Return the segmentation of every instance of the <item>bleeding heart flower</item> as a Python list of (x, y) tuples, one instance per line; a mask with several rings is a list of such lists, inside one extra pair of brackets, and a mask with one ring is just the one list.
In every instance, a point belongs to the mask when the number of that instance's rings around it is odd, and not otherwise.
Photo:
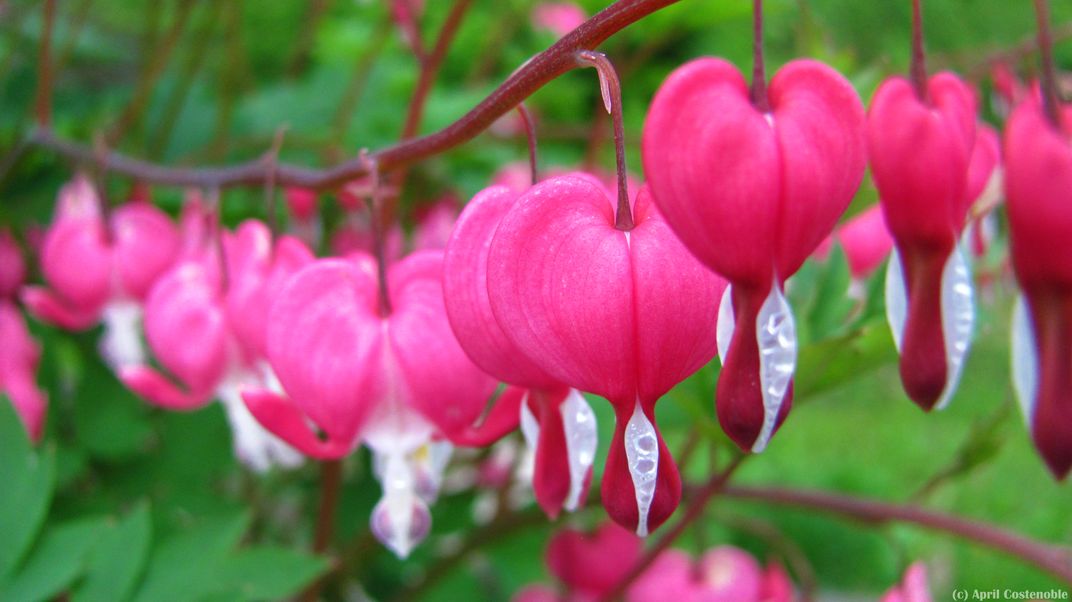
[(290, 212), (290, 231), (296, 238), (304, 243), (311, 249), (315, 249), (319, 247), (323, 232), (323, 228), (318, 209), (318, 202), (316, 190), (294, 187), (290, 187), (285, 190), (285, 198)]
[(448, 195), (417, 213), (417, 224), (413, 233), (413, 251), (445, 249), (450, 238), (459, 214), (458, 200), (452, 195)]
[(634, 583), (626, 597), (629, 602), (662, 599), (686, 602), (758, 602), (762, 588), (762, 574), (760, 566), (748, 553), (730, 546), (721, 546), (706, 552), (697, 565), (683, 552), (673, 549), (663, 552), (647, 571)]
[(99, 198), (87, 178), (78, 176), (60, 191), (55, 219), (48, 231), (41, 253), (41, 264), (44, 275), (51, 288), (27, 287), (23, 289), (23, 300), (28, 310), (40, 319), (67, 329), (82, 330), (102, 320), (106, 323), (101, 352), (114, 368), (144, 362), (140, 331), (141, 311), (140, 305), (159, 276), (173, 264), (179, 250), (179, 235), (167, 215), (147, 203), (130, 203), (114, 209), (107, 222), (102, 218)]
[(968, 201), (970, 222), (963, 238), (972, 254), (977, 257), (984, 256), (995, 235), (996, 226), (993, 211), (1002, 200), (1003, 172), (1001, 165), (1001, 151), (998, 133), (991, 126), (980, 123), (977, 127), (977, 134), (969, 166), (968, 181), (965, 194)]
[(684, 65), (670, 75), (655, 96), (648, 113), (642, 143), (644, 168), (653, 196), (668, 224), (695, 256), (730, 281), (719, 310), (719, 349), (723, 364), (716, 395), (716, 408), (722, 428), (743, 450), (762, 451), (790, 408), (797, 347), (793, 314), (782, 292), (785, 281), (831, 232), (859, 185), (865, 166), (862, 105), (852, 86), (836, 71), (814, 60), (790, 61), (772, 78), (768, 91), (770, 110), (753, 105), (746, 81), (732, 64), (721, 59), (701, 58)]
[(970, 276), (966, 260), (957, 245), (972, 198), (968, 176), (975, 137), (975, 104), (971, 90), (953, 74), (939, 73), (929, 80), (926, 100), (920, 99), (910, 82), (898, 76), (885, 81), (874, 95), (868, 119), (867, 131), (872, 173), (897, 250), (891, 256), (886, 283), (887, 314), (900, 355), (900, 373), (906, 393), (924, 410), (946, 406), (954, 391), (969, 347), (974, 314)]
[(36, 374), (40, 353), (38, 346), (30, 335), (20, 312), (13, 302), (7, 299), (0, 298), (0, 379), (0, 393), (6, 396), (11, 401), (29, 436), (35, 442), (40, 440), (47, 406), (47, 395), (36, 386)]
[(932, 602), (932, 598), (930, 593), (926, 566), (921, 562), (916, 562), (911, 565), (906, 570), (901, 582), (890, 588), (881, 598), (879, 602)]
[(551, 539), (546, 550), (546, 563), (551, 573), (573, 593), (594, 598), (610, 593), (639, 560), (643, 550), (642, 541), (637, 536), (614, 523), (605, 523), (592, 534), (570, 529), (559, 530)]
[(240, 389), (250, 386), (279, 389), (266, 357), (267, 306), (287, 278), (314, 258), (298, 240), (283, 236), (273, 249), (270, 232), (264, 224), (251, 220), (242, 223), (235, 234), (223, 236), (226, 275), (221, 274), (217, 245), (206, 236), (200, 254), (190, 254), (157, 283), (145, 304), (146, 334), (157, 361), (179, 381), (181, 388), (148, 365), (128, 366), (119, 375), (127, 386), (157, 406), (175, 410), (193, 410), (217, 398), (223, 403), (233, 430), (235, 455), (249, 467), (261, 473), (274, 465), (290, 467), (300, 464), (302, 456), (258, 425), (241, 400)]
[(851, 218), (838, 228), (836, 235), (845, 252), (851, 274), (856, 281), (864, 280), (874, 272), (886, 258), (893, 246), (893, 240), (885, 223), (881, 206), (875, 205)]
[(669, 229), (644, 188), (637, 197), (633, 211), (634, 228), (626, 232), (615, 228), (615, 206), (599, 186), (585, 177), (565, 176), (544, 181), (523, 194), (503, 217), (494, 236), (488, 256), (488, 295), (496, 320), (512, 343), (545, 373), (571, 387), (606, 397), (614, 406), (617, 422), (602, 482), (602, 502), (613, 519), (644, 536), (659, 525), (673, 512), (680, 498), (680, 479), (672, 457), (654, 425), (654, 403), (675, 385), (704, 365), (715, 354), (715, 310), (705, 299), (718, 297), (725, 283), (694, 260)]
[(262, 389), (244, 391), (243, 396), (257, 421), (307, 455), (319, 458), (339, 458), (349, 454), (361, 439), (372, 449), (384, 492), (371, 517), (372, 532), (399, 556), (405, 556), (427, 533), (431, 521), (428, 507), (437, 487), (424, 487), (422, 476), (441, 471), (445, 461), (421, 462), (433, 437), (463, 432), (478, 418), (495, 384), (468, 359), (450, 329), (442, 296), (442, 252), (423, 251), (390, 266), (387, 277), (389, 308), (379, 300), (375, 262), (361, 253), (346, 260), (330, 259), (313, 262), (287, 281), (269, 311), (268, 356), (287, 396)]
[(559, 37), (564, 36), (580, 26), (587, 18), (585, 11), (577, 5), (569, 2), (545, 2), (537, 5), (533, 10), (532, 17), (533, 24), (536, 28), (548, 31)]
[(6, 229), (0, 229), (0, 299), (13, 298), (22, 285), (26, 275), (26, 269), (21, 250), (11, 233)]
[(458, 221), (446, 251), (444, 267), (444, 292), (448, 317), (462, 347), (473, 361), (487, 373), (511, 385), (502, 395), (478, 432), (466, 437), (465, 444), (486, 445), (517, 427), (519, 422), (533, 458), (532, 485), (538, 502), (549, 516), (556, 517), (563, 507), (571, 511), (576, 509), (585, 496), (596, 449), (597, 433), (594, 413), (581, 394), (549, 375), (512, 342), (492, 310), (488, 289), (488, 258), (492, 240), (504, 216), (515, 204), (520, 194), (504, 186), (494, 186), (478, 193), (466, 206)]
[(1014, 111), (1007, 125), (1004, 139), (1005, 179), (1013, 267), (1023, 294), (1014, 313), (1012, 347), (1014, 383), (1022, 409), (1036, 446), (1055, 476), (1063, 480), (1072, 466), (1072, 364), (1069, 359), (1072, 348), (1072, 247), (1067, 243), (1072, 223), (1072, 107), (1061, 107), (1061, 128), (1049, 123), (1038, 99), (1029, 99)]

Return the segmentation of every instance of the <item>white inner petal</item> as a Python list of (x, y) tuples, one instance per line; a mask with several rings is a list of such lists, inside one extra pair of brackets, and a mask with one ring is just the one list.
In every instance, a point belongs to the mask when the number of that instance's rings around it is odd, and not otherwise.
[(797, 352), (797, 341), (793, 314), (777, 283), (773, 283), (768, 296), (760, 310), (756, 320), (756, 332), (760, 365), (760, 380), (764, 409), (764, 418), (761, 431), (753, 445), (752, 451), (756, 453), (762, 452), (769, 442), (794, 372)]
[(292, 468), (302, 464), (304, 456), (267, 430), (252, 416), (241, 397), (240, 393), (242, 386), (263, 386), (264, 382), (257, 373), (245, 371), (234, 371), (225, 378), (217, 388), (217, 396), (224, 407), (232, 432), (234, 452), (239, 461), (255, 472), (263, 473), (273, 467)]
[(1013, 310), (1011, 352), (1012, 378), (1014, 387), (1024, 419), (1029, 430), (1031, 430), (1037, 401), (1038, 381), (1038, 363), (1036, 338), (1026, 298), (1021, 295), (1017, 299)]
[(655, 428), (643, 412), (638, 397), (633, 414), (625, 428), (624, 442), (629, 471), (634, 485), (638, 514), (637, 535), (643, 537), (648, 536), (648, 516), (654, 496), (657, 479), (659, 456), (659, 448)]
[(521, 400), (520, 407), (520, 428), (526, 444), (526, 451), (519, 468), (519, 476), (523, 482), (531, 484), (534, 474), (535, 456), (539, 438), (539, 425), (528, 406), (529, 393), (525, 392)]
[(973, 292), (970, 271), (963, 250), (957, 245), (943, 269), (941, 299), (943, 337), (946, 354), (947, 378), (946, 385), (936, 405), (937, 409), (942, 409), (948, 405), (957, 387), (967, 353), (970, 348), (974, 319)]
[(146, 355), (142, 335), (142, 309), (138, 303), (130, 300), (115, 300), (105, 306), (102, 313), (102, 319), (104, 323), (104, 330), (100, 343), (100, 351), (107, 364), (116, 371), (122, 368), (146, 364)]
[(370, 528), (376, 538), (400, 558), (406, 558), (410, 552), (429, 532), (431, 521), (430, 513), (426, 504), (416, 493), (416, 483), (415, 472), (408, 456), (398, 448), (384, 452), (373, 449), (374, 461), (384, 494), (374, 508), (370, 517)]
[(583, 495), (586, 477), (593, 463), (598, 441), (596, 418), (590, 406), (580, 392), (572, 388), (560, 406), (563, 421), (570, 474), (570, 489), (564, 505), (566, 510), (573, 511), (577, 508)]
[(724, 364), (726, 355), (728, 351), (735, 327), (735, 318), (732, 300), (731, 290), (732, 286), (726, 286), (719, 305), (717, 322), (716, 337), (717, 348), (720, 362)]
[(885, 301), (887, 318), (897, 350), (901, 351), (904, 328), (906, 320), (908, 303), (903, 270), (898, 250), (895, 247), (891, 252), (885, 279)]

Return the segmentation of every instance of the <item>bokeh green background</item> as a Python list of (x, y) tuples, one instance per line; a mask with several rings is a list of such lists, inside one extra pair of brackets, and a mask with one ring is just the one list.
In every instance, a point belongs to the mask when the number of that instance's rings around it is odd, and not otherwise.
[[(328, 565), (307, 553), (317, 499), (316, 467), (254, 477), (232, 459), (227, 422), (218, 404), (188, 415), (154, 410), (124, 389), (97, 357), (95, 332), (72, 334), (31, 323), (44, 349), (39, 378), (51, 398), (44, 442), (31, 452), (6, 404), (0, 408), (0, 600), (42, 599), (69, 591), (74, 599), (203, 600), (274, 599), (292, 595)], [(305, 2), (60, 0), (56, 25), (55, 130), (85, 143), (114, 127), (120, 115), (134, 113), (116, 144), (121, 151), (169, 164), (200, 165), (246, 160), (266, 151), (280, 126), (287, 126), (282, 160), (319, 167), (397, 141), (418, 68), (379, 0)], [(900, 390), (893, 347), (882, 314), (879, 273), (869, 283), (872, 302), (859, 307), (845, 298), (849, 275), (839, 251), (825, 263), (809, 263), (789, 285), (803, 336), (795, 409), (767, 452), (746, 462), (737, 479), (743, 483), (816, 488), (932, 507), (992, 522), (1050, 542), (1072, 542), (1072, 491), (1051, 479), (1031, 446), (1009, 385), (1008, 325), (1014, 289), (1000, 240), (975, 268), (988, 276), (978, 292), (977, 339), (951, 408), (926, 416)], [(429, 600), (505, 599), (525, 583), (550, 580), (541, 557), (548, 535), (561, 525), (593, 525), (604, 518), (594, 486), (588, 510), (548, 523), (530, 503), (490, 529), (473, 523), (474, 501), (488, 492), (447, 493), (433, 509), (433, 533), (408, 561), (399, 561), (369, 538), (366, 519), (379, 493), (364, 450), (348, 460), (334, 546), (340, 571), (326, 595)], [(928, 561), (937, 600), (954, 588), (1044, 588), (1058, 583), (1017, 560), (910, 526), (867, 526), (806, 512), (718, 498), (679, 545), (694, 552), (725, 542), (744, 546), (762, 558), (781, 558), (800, 578), (812, 573), (820, 594), (874, 599), (914, 558)], [(832, 63), (854, 83), (866, 103), (880, 79), (908, 68), (908, 1), (767, 0), (767, 73), (795, 57), (810, 56)], [(661, 81), (675, 66), (700, 55), (725, 56), (747, 71), (751, 66), (751, 3), (739, 0), (684, 0), (624, 30), (601, 47), (621, 69), (629, 166), (641, 174), (638, 143), (648, 102)], [(531, 2), (476, 0), (447, 56), (428, 105), (422, 133), (447, 125), (473, 106), (520, 64), (555, 40), (530, 24)], [(979, 87), (983, 119), (1001, 127), (988, 75), (991, 61), (1000, 56), (1026, 78), (1036, 71), (1031, 3), (1000, 0), (925, 0), (924, 11), (930, 66), (957, 70)], [(39, 2), (0, 1), (0, 150), (7, 152), (29, 131), (42, 17)], [(537, 116), (541, 166), (575, 166), (585, 158), (600, 98), (594, 72), (582, 69), (554, 81), (529, 100)], [(527, 158), (522, 137), (489, 133), (415, 167), (404, 195), (402, 219), (447, 191), (468, 199), (500, 166)], [(681, 449), (695, 431), (700, 440), (683, 471), (689, 480), (702, 481), (727, 443), (717, 427), (712, 403), (717, 361), (666, 396), (657, 414), (672, 451)], [(0, 226), (47, 224), (58, 188), (75, 168), (49, 151), (30, 149), (0, 178)], [(228, 223), (265, 214), (264, 191), (257, 188), (224, 192), (223, 213)], [(452, 3), (429, 1), (421, 26), (428, 46)], [(608, 403), (592, 399), (601, 423), (601, 458), (613, 423)], [(178, 212), (182, 190), (159, 188), (153, 199), (172, 213)], [(1067, 36), (1072, 4), (1053, 1), (1055, 29)], [(613, 167), (613, 146), (602, 136), (592, 155), (603, 170)], [(129, 180), (106, 178), (110, 198), (127, 195)], [(851, 212), (876, 200), (867, 179)], [(1072, 67), (1072, 43), (1057, 44), (1058, 63)], [(321, 204), (329, 218), (339, 216), (329, 194)], [(470, 454), (456, 463), (455, 471), (480, 459)], [(129, 111), (140, 89), (146, 102)], [(581, 2), (593, 14), (600, 2)]]

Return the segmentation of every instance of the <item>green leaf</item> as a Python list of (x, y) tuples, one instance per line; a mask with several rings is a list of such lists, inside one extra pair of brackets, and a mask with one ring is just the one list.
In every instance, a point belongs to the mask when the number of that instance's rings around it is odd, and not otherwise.
[(218, 567), (215, 578), (218, 587), (222, 588), (232, 599), (261, 600), (275, 600), (287, 598), (299, 592), (329, 568), (326, 559), (283, 548), (271, 547), (261, 547), (241, 551), (225, 559)]
[(144, 580), (134, 600), (152, 602), (159, 600), (179, 601), (196, 599), (213, 591), (214, 581), (213, 577), (221, 559), (238, 544), (249, 523), (249, 515), (245, 513), (235, 516), (206, 520), (197, 526), (170, 538), (153, 550)]
[(109, 602), (128, 599), (147, 560), (151, 535), (150, 513), (146, 504), (141, 503), (122, 521), (112, 526), (103, 534), (90, 559), (86, 579), (74, 593), (73, 599), (77, 602)]
[(33, 542), (45, 519), (53, 491), (55, 476), (55, 458), (51, 449), (37, 454), (32, 447), (22, 424), (15, 412), (13, 406), (5, 396), (0, 395), (0, 473), (4, 481), (0, 489), (0, 572), (0, 583), (4, 583)]
[(12, 602), (44, 600), (59, 594), (84, 572), (89, 552), (107, 527), (107, 518), (92, 518), (50, 528), (35, 548), (24, 566), (0, 591), (0, 600)]

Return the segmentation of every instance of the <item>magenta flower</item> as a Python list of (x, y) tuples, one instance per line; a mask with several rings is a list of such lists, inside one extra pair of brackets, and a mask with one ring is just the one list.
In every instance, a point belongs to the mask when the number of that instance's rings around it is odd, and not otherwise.
[(859, 281), (867, 278), (878, 268), (888, 255), (893, 246), (893, 240), (885, 223), (881, 206), (876, 204), (853, 217), (840, 226), (837, 231), (836, 236), (844, 250), (852, 276)]
[(887, 314), (900, 355), (900, 374), (906, 393), (924, 410), (945, 406), (953, 394), (969, 347), (974, 316), (971, 281), (966, 260), (957, 245), (970, 203), (969, 170), (975, 138), (975, 103), (970, 89), (951, 73), (940, 73), (929, 79), (926, 101), (919, 98), (909, 81), (898, 76), (885, 81), (874, 95), (868, 118), (867, 133), (872, 173), (896, 248), (887, 271), (886, 288)]
[(322, 224), (318, 210), (317, 194), (315, 190), (295, 187), (290, 187), (285, 190), (285, 196), (290, 216), (289, 226), (291, 234), (304, 243), (311, 249), (315, 249), (319, 247), (323, 232)]
[(41, 267), (50, 288), (26, 287), (22, 296), (27, 309), (38, 318), (66, 329), (81, 330), (103, 320), (106, 326), (101, 352), (114, 368), (144, 362), (140, 331), (141, 311), (140, 305), (157, 279), (174, 261), (179, 250), (179, 236), (173, 224), (163, 212), (145, 203), (128, 203), (113, 210), (106, 224), (102, 217), (99, 198), (90, 183), (83, 175), (77, 177), (61, 189), (54, 221), (47, 233), (41, 253)]
[(723, 429), (743, 450), (762, 451), (790, 409), (797, 347), (793, 314), (782, 292), (784, 283), (832, 230), (854, 195), (864, 172), (863, 108), (852, 86), (836, 71), (816, 61), (799, 60), (788, 63), (771, 80), (768, 93), (770, 108), (758, 107), (751, 101), (748, 85), (733, 65), (721, 59), (701, 58), (678, 68), (667, 78), (649, 108), (642, 141), (644, 167), (653, 196), (667, 222), (695, 256), (730, 281), (719, 312), (719, 350), (723, 363), (716, 394), (716, 410)]
[(537, 28), (548, 31), (559, 37), (565, 36), (583, 23), (587, 18), (585, 11), (579, 6), (570, 2), (545, 2), (539, 4), (533, 9), (532, 18), (533, 25)]
[(11, 233), (6, 229), (0, 229), (0, 299), (9, 299), (14, 297), (24, 282), (26, 275), (26, 269), (21, 250)]
[(487, 444), (520, 425), (534, 461), (531, 481), (537, 501), (549, 516), (556, 517), (562, 508), (574, 511), (585, 496), (596, 449), (596, 424), (593, 412), (581, 394), (548, 374), (514, 344), (492, 311), (488, 288), (488, 259), (492, 240), (504, 216), (516, 204), (519, 194), (504, 186), (494, 186), (479, 193), (466, 205), (447, 248), (444, 266), (444, 292), (448, 317), (462, 347), (473, 361), (487, 373), (511, 385), (500, 398), (479, 432), (468, 438), (474, 444)]
[(146, 336), (157, 360), (180, 384), (145, 364), (122, 368), (119, 376), (128, 387), (154, 404), (171, 410), (193, 410), (217, 397), (224, 406), (231, 424), (236, 458), (260, 473), (275, 465), (290, 467), (300, 463), (301, 456), (258, 424), (249, 413), (239, 393), (245, 387), (276, 387), (276, 379), (267, 363), (266, 338), (268, 306), (285, 279), (314, 258), (298, 240), (283, 236), (273, 248), (270, 232), (264, 224), (250, 220), (222, 239), (226, 258), (226, 277), (222, 274), (215, 242), (204, 237), (200, 253), (191, 253), (156, 284), (146, 303)]
[(469, 360), (450, 330), (442, 295), (442, 252), (423, 251), (391, 265), (387, 276), (389, 307), (379, 299), (375, 262), (360, 253), (347, 260), (319, 260), (301, 270), (285, 284), (270, 309), (267, 340), (268, 358), (286, 394), (263, 389), (247, 389), (242, 395), (258, 422), (305, 454), (317, 458), (343, 458), (362, 440), (371, 448), (384, 492), (370, 519), (374, 534), (401, 557), (426, 535), (431, 521), (427, 505), (433, 500), (445, 462), (443, 446), (428, 446), (433, 439), (463, 432), (478, 418), (495, 384)]
[(47, 404), (47, 395), (37, 387), (36, 376), (40, 353), (39, 347), (31, 336), (19, 310), (12, 301), (0, 297), (0, 381), (0, 394), (4, 395), (11, 401), (29, 436), (34, 441), (40, 441)]
[(1005, 171), (1012, 262), (1022, 293), (1014, 313), (1012, 347), (1013, 380), (1020, 404), (1036, 446), (1054, 475), (1060, 479), (1065, 478), (1072, 467), (1072, 364), (1069, 360), (1072, 338), (1072, 250), (1067, 241), (1072, 228), (1072, 143), (1068, 140), (1072, 127), (1072, 108), (1060, 108), (1061, 127), (1048, 122), (1038, 98), (1031, 98), (1012, 112), (1004, 137)]
[(932, 602), (932, 597), (930, 593), (926, 566), (921, 562), (915, 562), (907, 568), (901, 581), (892, 587), (881, 597), (880, 602)]
[(593, 599), (610, 593), (640, 559), (643, 549), (642, 540), (632, 533), (609, 521), (590, 534), (572, 529), (559, 530), (550, 540), (545, 557), (549, 571), (574, 594), (581, 598), (587, 596)]
[(521, 196), (502, 219), (492, 241), (488, 257), (488, 293), (494, 317), (512, 343), (547, 375), (573, 388), (603, 396), (614, 406), (617, 422), (602, 481), (602, 501), (613, 520), (643, 536), (670, 516), (680, 498), (680, 479), (674, 462), (654, 424), (654, 405), (660, 397), (707, 362), (715, 354), (715, 309), (704, 300), (719, 296), (725, 283), (694, 260), (666, 225), (645, 188), (640, 191), (632, 213), (635, 226), (627, 232), (615, 228), (615, 207), (598, 184), (585, 177), (563, 176), (540, 183)]
[(980, 123), (977, 127), (977, 133), (969, 168), (966, 196), (970, 209), (969, 215), (970, 221), (963, 238), (973, 256), (980, 257), (985, 254), (995, 236), (996, 225), (993, 210), (1003, 199), (1003, 170), (1001, 166), (1001, 151), (998, 133), (991, 126)]

